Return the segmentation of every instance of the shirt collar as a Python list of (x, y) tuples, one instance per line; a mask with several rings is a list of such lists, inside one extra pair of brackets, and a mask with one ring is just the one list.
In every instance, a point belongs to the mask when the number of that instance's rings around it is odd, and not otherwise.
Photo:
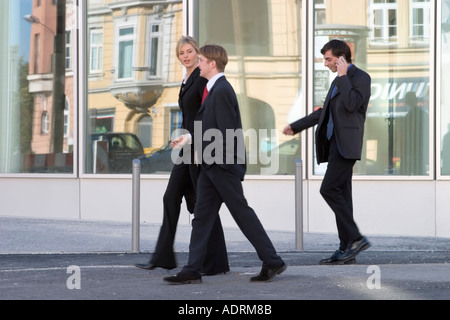
[(218, 79), (223, 76), (224, 76), (224, 73), (219, 73), (217, 74), (210, 79), (207, 84), (207, 89), (209, 93), (210, 90), (213, 86), (217, 80)]

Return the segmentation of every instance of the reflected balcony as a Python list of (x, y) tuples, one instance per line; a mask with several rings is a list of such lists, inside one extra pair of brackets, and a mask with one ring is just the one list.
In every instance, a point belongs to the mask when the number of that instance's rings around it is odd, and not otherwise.
[(149, 109), (153, 106), (160, 97), (163, 91), (163, 82), (160, 80), (153, 80), (149, 81), (137, 81), (117, 82), (109, 88), (112, 95), (118, 100), (125, 104), (126, 107), (138, 113), (147, 113)]

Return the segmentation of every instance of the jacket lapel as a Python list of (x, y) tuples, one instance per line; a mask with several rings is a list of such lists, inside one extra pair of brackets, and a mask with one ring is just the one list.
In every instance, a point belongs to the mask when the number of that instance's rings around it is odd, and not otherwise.
[(208, 94), (203, 103), (198, 111), (198, 113), (203, 112), (204, 109), (207, 104), (208, 99), (211, 95), (214, 90), (219, 83), (225, 79), (225, 76), (221, 76), (223, 77), (218, 78), (214, 84), (208, 92)]
[(196, 68), (189, 77), (186, 83), (182, 86), (181, 85), (179, 96), (180, 94), (180, 97), (184, 95), (184, 94), (194, 82), (194, 80), (199, 74), (199, 70), (200, 69)]
[[(336, 91), (335, 91), (334, 95), (332, 95), (332, 91), (338, 78), (337, 76), (333, 81), (330, 87), (330, 89), (326, 98), (324, 105), (328, 104), (330, 100), (337, 96), (340, 91), (338, 87), (336, 87)], [(350, 78), (352, 78), (356, 70), (356, 66), (354, 64), (348, 69), (347, 76)]]

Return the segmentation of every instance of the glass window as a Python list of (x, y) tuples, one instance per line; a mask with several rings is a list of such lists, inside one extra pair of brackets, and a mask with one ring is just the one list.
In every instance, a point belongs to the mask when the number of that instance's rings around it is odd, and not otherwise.
[(47, 111), (43, 111), (42, 113), (41, 120), (41, 134), (48, 134), (50, 129), (49, 124), (49, 116)]
[(237, 1), (229, 0), (212, 0), (204, 1), (198, 0), (198, 24), (199, 44), (216, 43), (225, 47), (229, 56), (229, 62), (225, 70), (225, 75), (235, 89), (239, 101), (248, 156), (247, 174), (252, 175), (295, 174), (295, 158), (301, 158), (299, 136), (284, 136), (281, 132), (287, 124), (297, 119), (303, 114), (304, 106), (301, 92), (302, 82), (301, 55), (302, 49), (301, 24), (302, 1), (289, 0), (276, 2), (256, 0)]
[(441, 33), (440, 38), (441, 46), (439, 54), (440, 55), (441, 67), (440, 73), (441, 77), (440, 92), (440, 115), (439, 119), (440, 125), (441, 148), (440, 161), (440, 173), (444, 176), (450, 176), (450, 89), (450, 75), (448, 71), (450, 68), (450, 0), (441, 0), (441, 12), (439, 13), (441, 17)]
[(118, 79), (131, 78), (132, 76), (133, 51), (134, 49), (134, 27), (129, 27), (125, 28), (119, 28), (119, 38), (118, 51), (119, 49), (118, 58)]
[(158, 62), (160, 59), (160, 43), (162, 39), (161, 38), (163, 33), (159, 30), (161, 30), (161, 25), (152, 23), (150, 29), (150, 55), (150, 70), (149, 75), (151, 76), (155, 76), (159, 75), (160, 70), (160, 65)]
[(24, 0), (20, 1), (5, 0), (0, 2), (0, 19), (2, 26), (0, 33), (2, 48), (0, 52), (0, 71), (2, 75), (0, 82), (0, 173), (73, 173), (73, 162), (72, 152), (74, 117), (70, 116), (70, 122), (64, 123), (64, 112), (67, 98), (73, 106), (73, 76), (66, 75), (66, 30), (73, 30), (74, 26), (65, 22), (72, 21), (74, 2), (61, 0), (56, 3), (49, 1)]
[(71, 37), (72, 34), (71, 31), (67, 31), (66, 34), (66, 39), (65, 58), (65, 68), (67, 69), (71, 69), (72, 66), (71, 55), (72, 42)]
[[(85, 156), (84, 163), (85, 173), (99, 173), (122, 174), (131, 173), (133, 159), (144, 156), (149, 160), (142, 164), (142, 173), (169, 173), (173, 166), (170, 151), (166, 147), (170, 140), (172, 127), (171, 118), (172, 112), (179, 112), (178, 103), (178, 95), (183, 75), (183, 71), (174, 51), (177, 42), (183, 34), (183, 1), (171, 1), (166, 4), (162, 1), (137, 1), (125, 2), (119, 6), (114, 1), (96, 0), (87, 0), (88, 7), (86, 34), (89, 61), (86, 65), (88, 69), (86, 127)], [(127, 147), (115, 148), (118, 137), (126, 141), (135, 141), (134, 148)]]
[[(430, 133), (433, 132), (430, 105), (430, 66), (432, 62), (430, 52), (430, 43), (422, 41), (425, 45), (417, 46), (411, 39), (429, 40), (430, 36), (429, 0), (418, 1), (408, 0), (367, 0), (366, 4), (359, 0), (346, 1), (346, 7), (327, 10), (326, 25), (315, 25), (314, 107), (320, 107), (332, 81), (336, 75), (324, 67), (320, 50), (323, 45), (332, 38), (338, 38), (347, 42), (352, 50), (354, 64), (369, 73), (372, 79), (371, 96), (367, 113), (362, 160), (356, 163), (354, 169), (355, 175), (369, 175), (428, 176), (432, 174), (430, 167)], [(354, 10), (354, 16), (367, 18), (348, 20), (348, 6)], [(314, 167), (314, 174), (323, 174), (326, 164)], [(386, 50), (386, 45), (393, 46), (391, 50)], [(399, 13), (406, 14), (400, 18)]]
[(412, 23), (410, 23), (410, 41), (414, 43), (423, 43), (428, 44), (429, 40), (430, 32), (430, 2), (423, 0), (411, 0), (411, 11), (410, 16), (412, 20)]
[(316, 0), (315, 5), (314, 3), (315, 11), (314, 9), (315, 24), (318, 25), (325, 24), (326, 22), (326, 0)]
[[(183, 2), (150, 2), (146, 3), (134, 2), (127, 6), (110, 5), (107, 10), (102, 10), (102, 3), (98, 0), (88, 0), (87, 31), (97, 28), (102, 30), (102, 34), (103, 60), (103, 77), (90, 77), (88, 84), (87, 110), (86, 173), (131, 173), (131, 164), (134, 157), (143, 156), (147, 158), (142, 169), (142, 173), (169, 173), (173, 166), (170, 151), (167, 147), (173, 131), (179, 126), (181, 115), (178, 105), (178, 96), (183, 75), (183, 71), (174, 51), (177, 42), (183, 34)], [(251, 153), (257, 155), (255, 161), (249, 165), (249, 174), (293, 174), (295, 169), (295, 159), (300, 157), (299, 143), (299, 137), (292, 138), (278, 134), (288, 122), (302, 113), (301, 76), (301, 1), (289, 0), (272, 5), (268, 1), (253, 0), (239, 1), (223, 0), (193, 1), (198, 15), (198, 34), (195, 35), (200, 45), (210, 41), (223, 45), (231, 57), (226, 73), (236, 90), (240, 100), (243, 122), (248, 134), (249, 145), (254, 146)], [(109, 142), (109, 136), (119, 133), (137, 137), (143, 149), (137, 153), (120, 153), (125, 165), (118, 166)], [(90, 46), (90, 56), (95, 56), (91, 33)], [(105, 133), (101, 139), (93, 136), (99, 131)], [(92, 57), (89, 66), (93, 65), (96, 60)]]
[(388, 45), (397, 44), (398, 39), (397, 36), (397, 31), (398, 27), (397, 23), (398, 17), (397, 18), (398, 12), (397, 0), (373, 0), (369, 9), (369, 13), (371, 17), (369, 21), (369, 25), (372, 29), (370, 39), (372, 45)]
[(89, 31), (89, 38), (90, 42), (89, 43), (90, 53), (89, 55), (90, 59), (89, 68), (90, 74), (95, 73), (102, 72), (103, 64), (103, 30), (100, 28), (91, 28)]

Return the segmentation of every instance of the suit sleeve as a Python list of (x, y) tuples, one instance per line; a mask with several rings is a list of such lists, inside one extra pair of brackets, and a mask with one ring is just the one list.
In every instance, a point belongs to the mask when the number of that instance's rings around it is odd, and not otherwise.
[(219, 87), (215, 90), (219, 91), (214, 95), (214, 101), (212, 105), (214, 106), (215, 110), (216, 121), (217, 127), (222, 133), (225, 138), (226, 129), (237, 129), (242, 128), (238, 106), (237, 99), (234, 93), (229, 88), (225, 87)]
[(290, 124), (291, 128), (295, 134), (300, 132), (317, 124), (318, 124), (320, 116), (322, 112), (323, 108), (320, 108), (308, 115)]

